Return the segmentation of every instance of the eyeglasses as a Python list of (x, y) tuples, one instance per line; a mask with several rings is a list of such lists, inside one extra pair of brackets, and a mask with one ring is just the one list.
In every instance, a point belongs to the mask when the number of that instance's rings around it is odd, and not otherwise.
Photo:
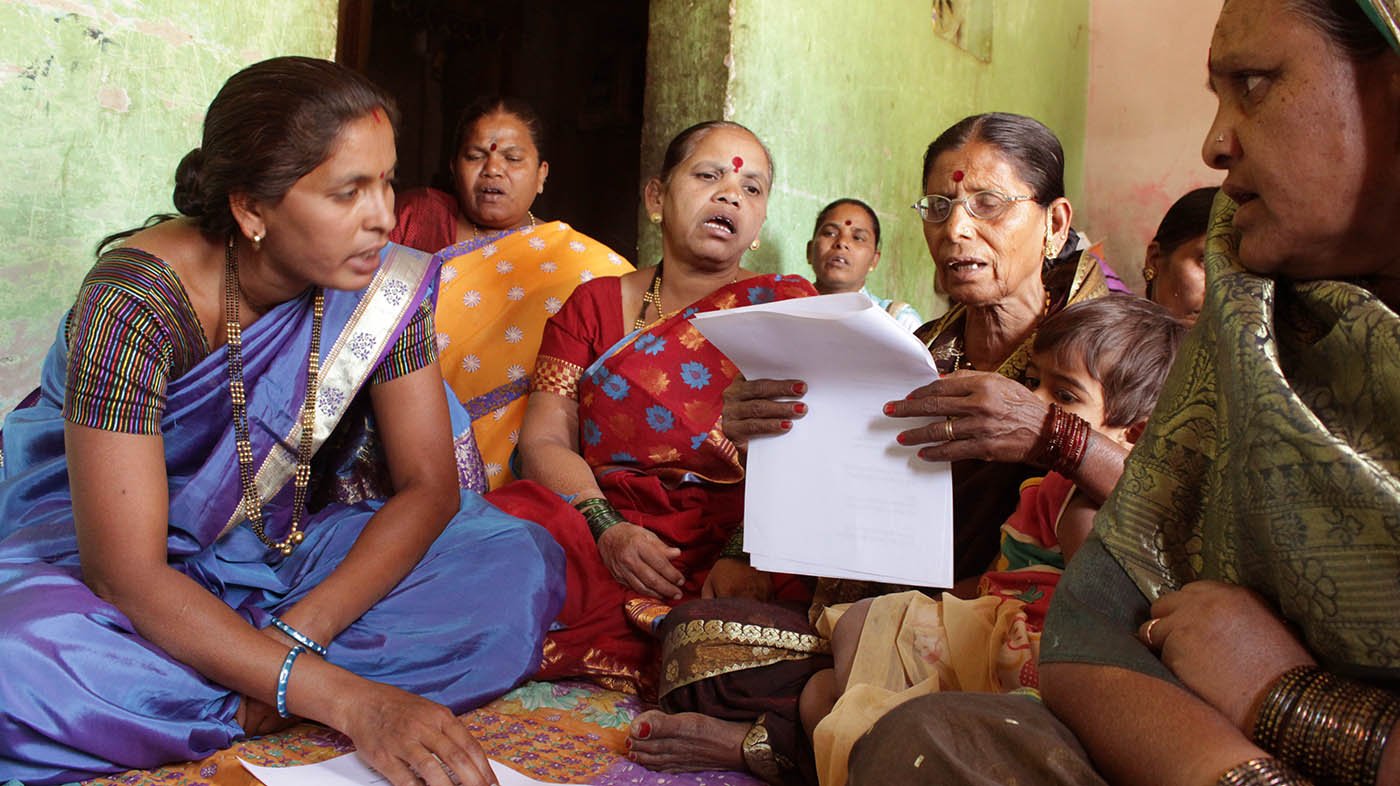
[(1033, 199), (1032, 195), (1020, 195), (1012, 196), (989, 190), (984, 190), (956, 199), (940, 195), (926, 195), (912, 205), (924, 222), (938, 224), (947, 221), (951, 215), (955, 205), (963, 204), (968, 214), (974, 218), (985, 220), (994, 220), (1003, 214), (1013, 203)]

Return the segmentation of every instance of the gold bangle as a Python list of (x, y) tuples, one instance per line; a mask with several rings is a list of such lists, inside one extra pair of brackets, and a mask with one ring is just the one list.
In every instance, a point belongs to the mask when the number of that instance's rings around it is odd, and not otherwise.
[(1311, 782), (1291, 769), (1284, 763), (1274, 757), (1261, 757), (1246, 761), (1232, 768), (1220, 776), (1216, 782), (1217, 786), (1311, 786)]

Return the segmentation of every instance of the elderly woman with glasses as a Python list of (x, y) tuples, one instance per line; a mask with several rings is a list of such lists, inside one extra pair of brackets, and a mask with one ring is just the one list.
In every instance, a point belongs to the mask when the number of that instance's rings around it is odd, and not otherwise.
[[(974, 582), (997, 554), (999, 528), (1015, 508), (1023, 480), (1058, 469), (1098, 505), (1106, 497), (1122, 471), (1126, 449), (1073, 415), (1052, 408), (1022, 384), (1031, 345), (1042, 320), (1068, 306), (1109, 292), (1101, 261), (1070, 227), (1072, 208), (1064, 195), (1062, 147), (1052, 132), (1036, 120), (1018, 115), (983, 114), (958, 122), (930, 144), (923, 166), (923, 197), (916, 204), (941, 286), (955, 303), (949, 313), (918, 331), (946, 375), (885, 410), (897, 417), (947, 417), (901, 433), (903, 445), (925, 444), (920, 456), (929, 461), (954, 461), (955, 575)], [(631, 754), (638, 762), (660, 769), (713, 769), (742, 766), (774, 783), (815, 783), (814, 759), (797, 708), (797, 696), (811, 675), (830, 666), (825, 640), (809, 623), (806, 611), (726, 597), (688, 604), (671, 611), (664, 623), (662, 708), (674, 714), (645, 713), (632, 726)], [(751, 437), (801, 428), (801, 380), (752, 380), (733, 383), (727, 392), (723, 420), (725, 432), (740, 447)], [(821, 580), (814, 608), (898, 589), (864, 582)]]

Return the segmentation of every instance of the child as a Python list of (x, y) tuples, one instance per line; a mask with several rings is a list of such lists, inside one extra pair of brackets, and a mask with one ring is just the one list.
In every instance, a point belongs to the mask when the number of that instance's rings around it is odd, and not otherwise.
[[(1023, 483), (1018, 507), (1002, 528), (1002, 550), (993, 569), (982, 576), (974, 598), (965, 600), (946, 592), (939, 601), (915, 591), (882, 596), (830, 609), (818, 626), (831, 640), (834, 668), (816, 674), (803, 690), (800, 706), (803, 722), (812, 736), (822, 786), (844, 785), (850, 747), (887, 710), (917, 695), (942, 690), (1005, 692), (1038, 687), (1037, 658), (1045, 613), (1063, 567), (1087, 537), (1100, 502), (1091, 500), (1062, 475), (1051, 472)], [(1140, 436), (1185, 330), (1163, 307), (1138, 297), (1114, 295), (1074, 305), (1046, 320), (1034, 341), (1027, 376), (1038, 397), (1086, 420), (1098, 433), (1129, 446)]]

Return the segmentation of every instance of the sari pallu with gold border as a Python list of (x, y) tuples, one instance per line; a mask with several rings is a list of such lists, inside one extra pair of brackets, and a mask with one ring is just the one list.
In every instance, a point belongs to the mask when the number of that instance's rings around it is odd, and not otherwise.
[[(96, 597), (82, 581), (62, 437), (67, 348), (61, 331), (44, 365), (40, 401), (8, 417), (3, 434), (5, 462), (0, 480), (0, 631), (0, 659), (6, 674), (0, 685), (0, 772), (29, 784), (62, 783), (100, 774), (206, 757), (243, 735), (233, 718), (240, 698), (169, 656), (138, 634), (123, 612)], [(370, 679), (389, 683), (463, 711), (501, 694), (533, 670), (544, 630), (561, 604), (562, 555), (543, 529), (501, 513), (472, 492), (463, 492), (462, 509), (404, 581), (329, 644), (328, 660)], [(307, 516), (304, 541), (285, 559), (262, 543), (244, 521), (224, 348), (219, 348), (170, 384), (161, 425), (169, 484), (168, 564), (204, 587), (257, 628), (299, 600), (340, 563), (382, 500), (328, 505)], [(269, 537), (279, 540), (288, 529), (312, 320), (311, 293), (271, 309), (242, 334), (250, 436)], [(326, 291), (314, 443), (319, 448), (430, 293), (435, 271), (426, 254), (390, 245), (381, 254), (381, 269), (367, 289), (356, 292)]]
[(1327, 668), (1394, 688), (1400, 687), (1400, 412), (1400, 316), (1364, 287), (1343, 281), (1292, 282), (1253, 274), (1238, 264), (1238, 235), (1231, 224), (1236, 205), (1224, 194), (1218, 196), (1206, 245), (1207, 291), (1204, 312), (1175, 363), (1146, 431), (1128, 459), (1122, 479), (1095, 520), (1095, 534), (1068, 569), (1048, 621), (1057, 646), (1043, 650), (1043, 661), (1102, 662), (1169, 678), (1169, 673), (1131, 636), (1153, 599), (1199, 578), (1225, 581), (1255, 589), (1297, 628), (1310, 652)]
[[(666, 319), (631, 333), (593, 358), (585, 348), (558, 351), (568, 357), (541, 356), (536, 389), (573, 397), (579, 401), (580, 449), (606, 497), (627, 521), (646, 528), (683, 553), (673, 562), (686, 578), (682, 589), (688, 599), (697, 597), (712, 565), (742, 522), (744, 472), (740, 456), (719, 427), (723, 393), (738, 371), (688, 320), (694, 314), (816, 294), (805, 278), (765, 274), (731, 283)], [(617, 582), (603, 564), (596, 543), (580, 515), (545, 523), (568, 554), (568, 596), (560, 621), (567, 627), (549, 634), (542, 673), (547, 679), (583, 673), (621, 687), (654, 686), (654, 639), (645, 620), (629, 621), (624, 605), (643, 597)], [(801, 579), (775, 576), (775, 593), (802, 600), (811, 594)]]
[(577, 231), (560, 220), (466, 240), (438, 251), (441, 291), (435, 313), (443, 374), (471, 418), (490, 488), (497, 489), (514, 478), (509, 459), (516, 445), (545, 322), (559, 310), (577, 286), (596, 277), (619, 276), (634, 270), (631, 264), (603, 243)]

